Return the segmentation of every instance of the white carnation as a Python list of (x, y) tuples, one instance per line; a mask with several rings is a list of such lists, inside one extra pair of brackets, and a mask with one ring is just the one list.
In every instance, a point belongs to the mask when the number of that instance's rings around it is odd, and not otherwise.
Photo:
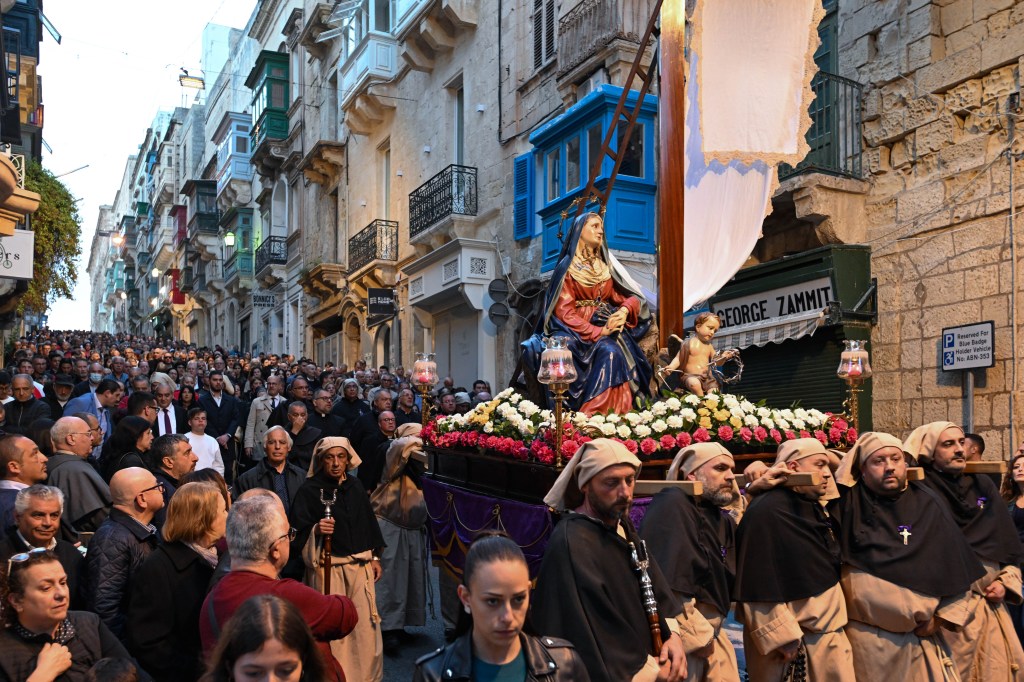
[(690, 421), (696, 421), (697, 417), (696, 413), (693, 409), (685, 408), (680, 411), (680, 417), (685, 420)]
[(488, 434), (494, 433), (493, 432), (494, 428), (492, 422), (488, 422), (484, 424), (483, 431)]
[(531, 417), (539, 412), (540, 408), (534, 402), (527, 400), (522, 400), (518, 407), (519, 411), (526, 417)]
[(641, 417), (638, 413), (630, 412), (623, 415), (624, 418), (630, 425), (635, 426), (642, 421)]
[(609, 413), (605, 418), (608, 423), (615, 424), (620, 422), (620, 415), (613, 413)]
[(700, 402), (700, 398), (694, 394), (689, 393), (683, 398), (683, 402), (690, 405), (698, 405)]
[(758, 426), (760, 422), (759, 422), (758, 418), (754, 415), (751, 414), (744, 417), (743, 420), (744, 424), (749, 427), (754, 427)]
[(672, 415), (667, 418), (667, 425), (669, 428), (677, 430), (682, 429), (683, 425), (683, 418), (677, 415)]
[(651, 424), (651, 428), (657, 433), (661, 433), (665, 431), (667, 427), (665, 420), (658, 419)]
[(781, 429), (785, 430), (789, 430), (791, 426), (790, 422), (785, 419), (780, 417), (776, 421), (776, 425)]
[(611, 436), (615, 435), (616, 431), (614, 424), (604, 423), (600, 425), (601, 432), (606, 436)]
[(635, 435), (640, 438), (645, 438), (651, 434), (651, 428), (643, 424), (638, 424), (634, 429)]
[(737, 408), (739, 407), (739, 402), (734, 395), (727, 395), (723, 397), (723, 402), (726, 407), (730, 409)]
[(664, 416), (668, 412), (668, 408), (663, 402), (659, 402), (652, 405), (650, 410), (653, 415), (658, 416)]
[(677, 411), (682, 407), (682, 404), (678, 398), (674, 397), (671, 397), (664, 401), (669, 409)]
[(755, 411), (755, 406), (747, 400), (743, 400), (740, 404), (740, 408), (745, 412), (749, 413)]
[(627, 439), (630, 437), (631, 432), (629, 427), (624, 424), (620, 424), (616, 430), (616, 432), (620, 438)]
[(761, 422), (762, 426), (769, 430), (775, 428), (775, 423), (772, 419), (768, 418), (764, 418)]
[(763, 419), (767, 418), (771, 415), (771, 411), (768, 408), (762, 407), (756, 409), (756, 413), (759, 417)]
[(806, 424), (803, 420), (799, 419), (794, 419), (792, 423), (793, 428), (799, 431), (806, 429)]

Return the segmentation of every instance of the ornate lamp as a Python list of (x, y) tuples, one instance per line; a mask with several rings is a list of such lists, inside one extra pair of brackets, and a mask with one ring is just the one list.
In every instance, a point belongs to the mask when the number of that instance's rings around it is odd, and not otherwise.
[(229, 230), (225, 233), (224, 238), (224, 245), (228, 247), (234, 247), (236, 242), (236, 237), (234, 232)]
[(860, 387), (866, 379), (872, 376), (872, 371), (866, 346), (867, 341), (849, 339), (844, 341), (845, 347), (841, 354), (840, 362), (836, 372), (838, 377), (846, 382), (848, 386), (848, 397), (844, 404), (853, 426), (859, 433), (858, 393), (862, 392)]
[(569, 338), (562, 336), (544, 338), (545, 349), (542, 353), (540, 367), (537, 377), (539, 382), (548, 385), (553, 394), (555, 402), (555, 442), (556, 468), (563, 467), (561, 449), (563, 434), (563, 401), (570, 384), (577, 379), (577, 371), (573, 363), (571, 352), (568, 347)]
[(421, 404), (422, 426), (426, 427), (429, 418), (430, 406), (428, 402), (428, 394), (438, 381), (436, 361), (434, 353), (416, 353), (416, 359), (413, 366), (413, 383), (421, 397)]

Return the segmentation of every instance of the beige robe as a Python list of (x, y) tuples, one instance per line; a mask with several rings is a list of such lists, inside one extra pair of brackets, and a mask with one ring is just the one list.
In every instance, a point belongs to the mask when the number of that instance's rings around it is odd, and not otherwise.
[(1016, 635), (1012, 620), (1003, 603), (991, 604), (984, 596), (984, 589), (998, 578), (1006, 589), (1006, 602), (1021, 604), (1021, 574), (1018, 566), (1009, 566), (1001, 570), (993, 561), (981, 560), (987, 573), (972, 585), (968, 603), (969, 617), (960, 632), (943, 631), (941, 635), (950, 648), (963, 682), (1024, 682), (1024, 652)]
[(789, 665), (774, 652), (780, 647), (801, 639), (806, 651), (807, 679), (812, 682), (856, 682), (852, 647), (844, 631), (847, 621), (847, 611), (841, 587), (837, 584), (818, 595), (805, 599), (782, 603), (766, 603), (754, 602), (742, 604), (742, 619), (744, 623), (744, 649), (750, 682), (777, 682), (783, 680)]
[[(369, 560), (372, 554), (368, 551), (355, 556), (343, 557), (334, 556), (331, 572), (331, 593), (347, 596), (353, 601), (358, 615), (358, 623), (351, 633), (341, 639), (330, 641), (332, 653), (339, 662), (345, 674), (347, 682), (380, 682), (383, 678), (383, 649), (380, 617), (377, 611), (373, 573)], [(323, 572), (320, 562), (320, 554), (315, 535), (312, 531), (301, 553), (306, 567), (305, 583), (314, 589), (323, 592)]]
[[(969, 618), (968, 593), (942, 599), (927, 596), (848, 566), (843, 568), (841, 584), (846, 600), (849, 622), (845, 630), (852, 647), (855, 671), (859, 680), (896, 680), (900, 682), (952, 682), (960, 679), (948, 647), (939, 634), (923, 638), (913, 633), (918, 624), (928, 622), (936, 615), (956, 627), (962, 627)], [(930, 570), (941, 570), (940, 566)]]
[[(687, 682), (739, 682), (739, 672), (735, 651), (723, 627), (725, 619), (713, 606), (690, 599), (684, 605), (683, 613), (676, 619), (684, 649), (687, 654)], [(711, 655), (707, 658), (695, 655), (695, 652), (706, 647), (709, 643), (713, 643)]]

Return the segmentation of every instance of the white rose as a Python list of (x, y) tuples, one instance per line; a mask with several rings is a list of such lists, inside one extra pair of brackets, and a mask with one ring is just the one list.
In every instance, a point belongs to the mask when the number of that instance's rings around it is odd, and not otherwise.
[(743, 418), (744, 424), (750, 427), (755, 427), (759, 425), (759, 419), (754, 415), (748, 415)]
[(671, 397), (664, 401), (668, 408), (672, 410), (677, 411), (682, 408), (682, 404), (677, 397)]
[(696, 421), (696, 413), (693, 409), (685, 408), (680, 411), (680, 417), (685, 420), (690, 421)]
[(631, 433), (630, 428), (624, 424), (620, 424), (616, 430), (616, 432), (620, 438), (624, 439), (628, 439)]
[(683, 420), (680, 416), (676, 415), (672, 415), (667, 418), (667, 425), (669, 428), (677, 430), (682, 429), (683, 425)]
[(657, 433), (661, 433), (665, 431), (667, 427), (667, 425), (665, 421), (658, 419), (651, 424), (651, 428)]
[(600, 425), (601, 432), (606, 436), (611, 436), (615, 435), (616, 431), (614, 424), (604, 423)]
[(634, 431), (636, 436), (640, 438), (645, 438), (651, 434), (651, 428), (644, 424), (640, 424), (635, 427)]

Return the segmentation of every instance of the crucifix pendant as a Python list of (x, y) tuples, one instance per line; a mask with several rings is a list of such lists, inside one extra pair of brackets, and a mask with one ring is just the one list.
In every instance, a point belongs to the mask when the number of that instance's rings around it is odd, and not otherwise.
[(902, 536), (904, 545), (908, 545), (909, 538), (912, 534), (909, 525), (902, 525), (898, 527), (898, 535)]
[(985, 497), (978, 497), (977, 500), (977, 505), (979, 509), (983, 511), (987, 502), (987, 498)]

